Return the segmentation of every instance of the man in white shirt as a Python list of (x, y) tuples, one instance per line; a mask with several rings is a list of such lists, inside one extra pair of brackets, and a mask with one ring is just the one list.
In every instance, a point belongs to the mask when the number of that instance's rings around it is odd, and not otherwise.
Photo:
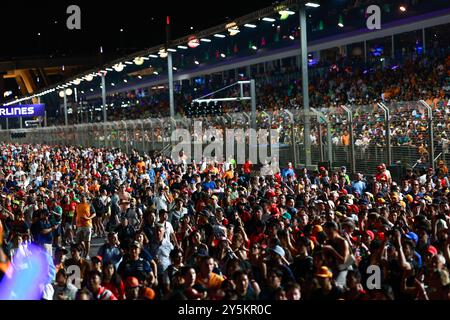
[(164, 239), (170, 241), (171, 241), (176, 245), (178, 246), (177, 241), (172, 224), (168, 221), (168, 213), (166, 210), (163, 210), (159, 211), (159, 219), (158, 223), (164, 226), (165, 230)]

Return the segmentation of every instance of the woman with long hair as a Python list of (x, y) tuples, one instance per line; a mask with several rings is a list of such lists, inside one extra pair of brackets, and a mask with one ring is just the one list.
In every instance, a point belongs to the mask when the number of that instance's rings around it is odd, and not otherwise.
[(103, 265), (103, 277), (102, 286), (109, 290), (120, 300), (125, 300), (125, 288), (124, 284), (113, 263), (110, 262)]

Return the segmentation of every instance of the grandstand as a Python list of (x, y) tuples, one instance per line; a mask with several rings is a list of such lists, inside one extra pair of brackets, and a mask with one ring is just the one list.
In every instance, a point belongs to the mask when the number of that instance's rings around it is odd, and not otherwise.
[[(113, 60), (57, 83), (5, 102), (0, 110), (0, 258), (13, 265), (24, 241), (38, 245), (32, 256), (52, 257), (50, 265), (58, 270), (45, 285), (57, 292), (52, 298), (112, 300), (293, 300), (295, 295), (302, 299), (363, 300), (372, 299), (437, 300), (450, 297), (450, 179), (446, 163), (450, 162), (450, 2), (437, 0), (411, 1), (399, 6), (398, 1), (340, 1), (339, 5), (293, 0), (287, 0), (201, 31)], [(383, 24), (380, 30), (368, 30), (366, 23), (368, 4), (380, 4)], [(366, 283), (368, 266), (383, 267), (383, 287), (374, 289)], [(80, 288), (69, 290), (65, 283), (67, 267), (79, 266)], [(210, 148), (214, 141), (218, 146), (210, 157), (190, 158), (191, 153)], [(265, 161), (253, 161), (255, 153), (276, 149)], [(180, 140), (180, 132), (187, 133), (186, 149), (173, 151)], [(46, 106), (45, 114), (32, 117), (35, 105)], [(0, 299), (3, 295), (1, 284), (6, 272), (0, 268)], [(237, 145), (231, 130), (242, 132)], [(166, 32), (170, 35), (170, 19), (166, 18)], [(61, 258), (70, 252), (64, 246), (70, 246), (71, 259)]]

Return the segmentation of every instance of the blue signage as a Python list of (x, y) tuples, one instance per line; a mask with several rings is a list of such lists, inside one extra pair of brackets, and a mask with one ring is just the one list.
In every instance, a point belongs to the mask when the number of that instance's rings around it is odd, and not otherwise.
[(28, 105), (16, 105), (4, 107), (0, 107), (0, 118), (8, 118), (31, 117), (41, 117), (45, 116), (45, 104), (32, 104)]

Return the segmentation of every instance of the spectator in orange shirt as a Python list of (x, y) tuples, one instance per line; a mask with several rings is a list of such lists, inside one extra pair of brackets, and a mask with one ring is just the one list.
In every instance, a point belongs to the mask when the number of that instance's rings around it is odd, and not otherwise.
[(341, 143), (342, 141), (343, 146), (349, 146), (350, 144), (350, 136), (347, 130), (344, 130), (344, 132), (341, 138)]
[(449, 171), (447, 166), (445, 164), (443, 160), (440, 160), (438, 163), (438, 168), (439, 168), (441, 173), (444, 175), (448, 175), (448, 171)]
[(90, 249), (90, 245), (92, 234), (92, 220), (95, 216), (95, 212), (91, 214), (91, 206), (88, 202), (87, 198), (84, 194), (81, 199), (81, 203), (78, 204), (76, 208), (76, 215), (77, 237), (77, 243), (82, 244), (84, 247), (86, 256), (89, 256)]
[(230, 180), (232, 180), (234, 177), (234, 171), (231, 165), (228, 170), (223, 174), (222, 178), (227, 182)]
[(145, 173), (146, 163), (144, 162), (142, 156), (139, 160), (139, 161), (136, 165), (136, 166), (138, 170), (139, 174), (143, 174)]
[(202, 285), (206, 289), (214, 291), (219, 289), (224, 281), (223, 277), (213, 272), (215, 265), (214, 258), (207, 256), (201, 259), (200, 266), (200, 271), (197, 278), (197, 284)]

